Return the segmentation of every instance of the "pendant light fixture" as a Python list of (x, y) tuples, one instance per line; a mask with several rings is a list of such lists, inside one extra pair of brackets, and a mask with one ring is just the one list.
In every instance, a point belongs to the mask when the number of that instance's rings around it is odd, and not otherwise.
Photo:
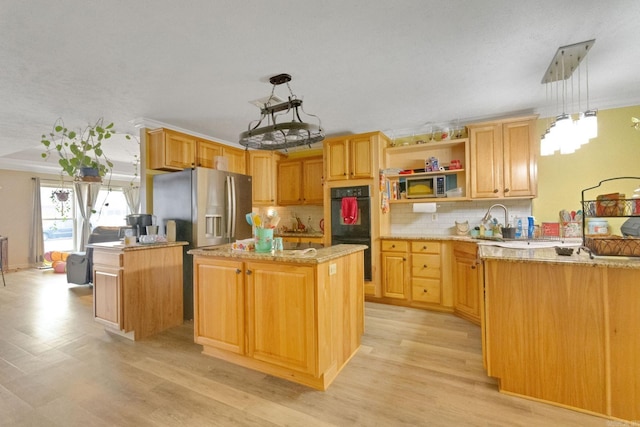
[[(595, 42), (594, 40), (559, 47), (543, 77), (542, 84), (549, 85), (553, 89), (552, 83), (556, 81), (556, 97), (559, 97), (558, 81), (562, 82), (562, 112), (558, 114), (541, 139), (541, 156), (552, 155), (559, 150), (561, 154), (569, 154), (574, 152), (589, 140), (597, 137), (597, 111), (590, 109), (589, 104), (589, 91), (588, 62), (586, 68), (587, 109), (583, 112), (580, 111), (579, 99), (578, 104), (578, 119), (574, 121), (571, 113), (567, 113), (568, 98), (566, 81), (571, 77), (572, 102), (573, 100), (573, 72), (578, 70), (581, 62)], [(579, 76), (578, 81), (578, 93), (580, 93), (581, 80)]]
[[(289, 84), (292, 77), (288, 74), (279, 74), (268, 79), (273, 86), (271, 94), (261, 106), (261, 117), (257, 120), (250, 123), (247, 131), (241, 133), (239, 143), (245, 147), (263, 150), (285, 150), (296, 146), (309, 145), (323, 140), (325, 136), (320, 120), (317, 116), (305, 112), (302, 107), (303, 101), (294, 95)], [(282, 102), (275, 94), (276, 86), (286, 84), (289, 90), (288, 101)], [(317, 125), (305, 122), (301, 118), (301, 112), (317, 121)]]

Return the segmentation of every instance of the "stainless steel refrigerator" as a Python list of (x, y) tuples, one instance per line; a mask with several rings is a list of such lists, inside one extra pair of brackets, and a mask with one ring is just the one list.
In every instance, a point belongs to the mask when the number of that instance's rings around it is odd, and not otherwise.
[(159, 233), (165, 234), (167, 220), (176, 220), (176, 240), (190, 242), (184, 249), (184, 270), (183, 281), (184, 315), (185, 319), (192, 319), (194, 307), (193, 294), (193, 258), (186, 252), (193, 248), (229, 243), (239, 239), (246, 239), (252, 237), (252, 229), (244, 217), (252, 208), (252, 185), (250, 176), (212, 169), (198, 167), (181, 171), (153, 176), (153, 212), (159, 227)]

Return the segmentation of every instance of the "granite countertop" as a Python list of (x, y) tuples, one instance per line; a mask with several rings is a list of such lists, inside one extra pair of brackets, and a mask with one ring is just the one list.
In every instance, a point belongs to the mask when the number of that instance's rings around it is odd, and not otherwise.
[(204, 256), (228, 258), (243, 260), (267, 261), (308, 264), (319, 264), (367, 249), (366, 245), (341, 244), (317, 249), (306, 253), (301, 250), (287, 250), (263, 253), (259, 253), (254, 251), (235, 251), (231, 249), (231, 245), (225, 245), (192, 249), (187, 253), (198, 256)]
[(324, 234), (321, 232), (317, 232), (313, 231), (315, 232), (276, 232), (274, 235), (277, 237), (298, 237), (302, 238), (306, 237), (323, 238)]
[(189, 243), (184, 241), (172, 242), (160, 242), (147, 244), (137, 243), (130, 245), (124, 245), (123, 241), (112, 241), (114, 242), (94, 243), (85, 245), (95, 249), (109, 249), (129, 251), (138, 250), (142, 250), (158, 248), (162, 248), (176, 246), (185, 246)]
[(623, 268), (640, 269), (640, 257), (608, 256), (597, 256), (592, 259), (587, 251), (578, 247), (574, 247), (573, 253), (569, 256), (557, 255), (555, 248), (543, 248), (521, 249), (504, 248), (497, 246), (479, 244), (479, 257), (484, 260), (499, 260), (517, 262), (522, 262), (562, 264), (585, 265), (589, 266)]
[[(420, 236), (394, 235), (392, 236), (381, 236), (381, 239), (388, 240), (436, 241), (461, 241), (478, 243), (480, 259), (489, 259), (522, 262), (568, 264), (625, 268), (640, 269), (640, 257), (608, 256), (596, 256), (592, 259), (587, 251), (583, 249), (578, 252), (582, 242), (582, 238), (574, 238), (558, 239), (557, 241), (540, 239), (532, 241), (548, 243), (550, 247), (534, 247), (523, 249), (498, 246), (502, 243), (518, 243), (526, 244), (527, 241), (514, 241), (500, 242), (496, 240), (476, 239), (466, 235), (426, 235)], [(572, 255), (568, 256), (558, 255), (554, 246), (570, 247), (574, 249)]]

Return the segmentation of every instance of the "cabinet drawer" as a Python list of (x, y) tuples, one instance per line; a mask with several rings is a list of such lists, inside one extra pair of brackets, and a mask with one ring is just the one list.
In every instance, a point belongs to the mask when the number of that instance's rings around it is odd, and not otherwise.
[(434, 278), (439, 279), (441, 276), (441, 266), (440, 255), (426, 254), (422, 255), (417, 254), (413, 254), (412, 257), (411, 277)]
[(116, 267), (122, 267), (123, 264), (122, 259), (122, 252), (102, 251), (94, 249), (92, 257), (94, 265), (102, 265)]
[(415, 241), (411, 243), (411, 251), (414, 253), (420, 253), (441, 254), (441, 242), (428, 241), (428, 242), (424, 241), (420, 242)]
[(415, 301), (440, 304), (441, 302), (441, 288), (439, 279), (417, 278), (412, 278), (412, 299)]
[(395, 240), (389, 241), (384, 239), (381, 243), (381, 251), (388, 252), (406, 252), (408, 249), (408, 242)]

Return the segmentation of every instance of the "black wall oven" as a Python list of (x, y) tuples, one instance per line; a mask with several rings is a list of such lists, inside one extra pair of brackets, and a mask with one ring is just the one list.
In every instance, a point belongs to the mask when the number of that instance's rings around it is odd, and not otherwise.
[[(371, 203), (370, 190), (369, 186), (354, 186), (352, 187), (331, 188), (331, 223), (332, 245), (341, 244), (360, 244), (368, 246), (364, 254), (364, 270), (365, 280), (372, 281), (371, 254)], [(358, 213), (356, 223), (350, 224), (345, 223), (342, 211), (342, 200), (347, 197), (351, 198), (354, 197), (356, 201)]]

